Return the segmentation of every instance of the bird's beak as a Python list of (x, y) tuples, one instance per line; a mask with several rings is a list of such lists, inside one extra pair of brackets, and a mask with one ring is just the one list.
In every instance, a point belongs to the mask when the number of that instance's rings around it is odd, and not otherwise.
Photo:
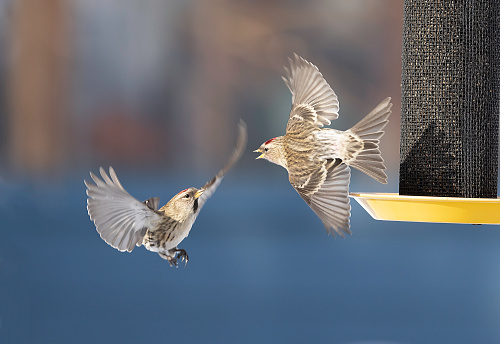
[(194, 196), (195, 199), (197, 199), (206, 191), (203, 189), (201, 189), (197, 191)]
[[(255, 150), (252, 152), (258, 153), (262, 153), (262, 151), (260, 148)], [(264, 154), (262, 154), (255, 159), (262, 159), (264, 156)]]

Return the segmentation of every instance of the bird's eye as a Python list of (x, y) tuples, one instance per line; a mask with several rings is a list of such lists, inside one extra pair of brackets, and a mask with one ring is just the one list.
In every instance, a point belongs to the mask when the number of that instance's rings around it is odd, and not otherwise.
[(183, 197), (187, 199), (191, 196), (188, 194), (187, 194)]
[(264, 151), (267, 152), (268, 150), (268, 148), (265, 148)]

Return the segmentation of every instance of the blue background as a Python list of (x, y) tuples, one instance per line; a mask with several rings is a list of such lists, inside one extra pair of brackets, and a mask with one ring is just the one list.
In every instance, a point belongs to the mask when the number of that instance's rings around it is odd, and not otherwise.
[[(187, 239), (180, 245), (191, 255), (187, 267), (172, 268), (157, 255), (139, 247), (130, 254), (116, 251), (101, 240), (86, 212), (85, 203), (84, 172), (52, 185), (31, 185), (3, 186), (1, 191), (3, 239), (0, 244), (0, 343), (171, 342), (197, 343), (314, 342), (348, 343), (494, 343), (500, 335), (500, 280), (498, 271), (500, 230), (492, 226), (405, 223), (374, 221), (356, 202), (352, 202), (352, 236), (345, 239), (328, 237), (320, 222), (284, 178), (268, 181), (245, 175), (245, 171), (237, 170), (229, 175), (204, 208)], [(151, 175), (139, 177), (134, 173), (126, 173), (120, 178), (128, 191), (140, 199), (160, 195), (164, 203), (181, 187), (203, 184), (204, 178)], [(351, 190), (360, 191), (361, 184), (352, 183)]]

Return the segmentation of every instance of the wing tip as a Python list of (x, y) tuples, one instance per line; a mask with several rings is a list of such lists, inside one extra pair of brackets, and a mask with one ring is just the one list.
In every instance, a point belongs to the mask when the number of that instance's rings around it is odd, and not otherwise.
[(335, 239), (336, 235), (337, 235), (345, 239), (345, 234), (351, 235), (352, 237), (352, 232), (350, 229), (350, 222), (348, 217), (347, 222), (348, 223), (342, 224), (338, 224), (337, 226), (333, 225), (325, 224), (324, 222), (325, 229), (329, 237), (331, 234)]

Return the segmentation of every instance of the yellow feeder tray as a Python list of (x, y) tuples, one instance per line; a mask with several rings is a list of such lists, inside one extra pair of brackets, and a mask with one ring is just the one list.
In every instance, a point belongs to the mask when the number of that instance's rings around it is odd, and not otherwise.
[(394, 193), (350, 193), (350, 197), (354, 198), (375, 220), (402, 221), (444, 223), (481, 224), (500, 224), (500, 199), (478, 198), (437, 197), (421, 196), (407, 196)]

